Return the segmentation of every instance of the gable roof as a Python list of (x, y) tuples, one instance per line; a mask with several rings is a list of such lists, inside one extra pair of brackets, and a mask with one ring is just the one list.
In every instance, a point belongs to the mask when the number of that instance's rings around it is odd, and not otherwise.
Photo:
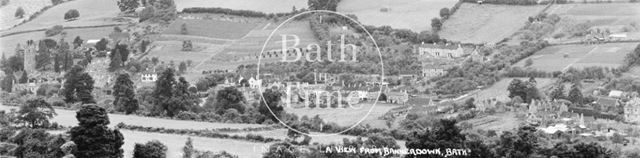
[(607, 106), (615, 106), (617, 102), (617, 99), (606, 97), (599, 97), (595, 102), (600, 105)]
[(439, 49), (445, 49), (454, 50), (460, 48), (460, 45), (450, 44), (420, 44), (419, 47), (422, 48)]

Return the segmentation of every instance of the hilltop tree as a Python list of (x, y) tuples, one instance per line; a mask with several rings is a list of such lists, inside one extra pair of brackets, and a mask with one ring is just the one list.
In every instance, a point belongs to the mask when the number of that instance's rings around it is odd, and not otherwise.
[(78, 18), (80, 15), (79, 11), (75, 9), (72, 9), (68, 11), (64, 14), (64, 20), (70, 20)]
[(338, 3), (341, 1), (339, 0), (308, 0), (308, 5), (310, 10), (325, 10), (336, 11)]
[(29, 124), (31, 128), (47, 128), (49, 125), (49, 119), (53, 118), (54, 115), (56, 115), (55, 111), (51, 105), (41, 98), (31, 99), (21, 106), (18, 112), (18, 120), (24, 121)]
[(433, 31), (434, 29), (434, 33), (436, 31), (440, 31), (442, 28), (442, 23), (440, 19), (438, 18), (433, 18), (431, 21), (431, 26)]
[(439, 13), (440, 13), (440, 17), (443, 19), (445, 19), (449, 18), (450, 14), (450, 12), (449, 8), (442, 8)]
[(14, 13), (14, 17), (19, 18), (23, 18), (25, 13), (24, 9), (22, 7), (18, 7), (16, 10), (15, 15)]
[(567, 97), (569, 97), (566, 99), (568, 99), (573, 103), (578, 105), (582, 105), (583, 101), (583, 96), (579, 86), (577, 84), (573, 84), (571, 87), (571, 88)]
[(135, 10), (139, 5), (138, 0), (118, 0), (117, 3), (118, 6), (122, 13), (123, 12), (131, 12)]
[(180, 74), (184, 74), (187, 70), (187, 66), (186, 62), (182, 61), (181, 63), (180, 61), (179, 68), (179, 72)]
[(123, 157), (123, 151), (121, 148), (124, 143), (124, 138), (118, 129), (112, 130), (107, 127), (110, 122), (107, 113), (105, 109), (98, 106), (89, 104), (91, 105), (83, 105), (81, 109), (76, 114), (76, 118), (80, 124), (72, 128), (69, 132), (72, 141), (77, 145), (77, 149), (72, 153), (76, 157), (82, 158), (99, 157)]
[(139, 100), (135, 99), (134, 84), (130, 79), (129, 75), (126, 73), (121, 73), (117, 78), (113, 87), (113, 93), (114, 99), (113, 104), (116, 108), (117, 111), (125, 112), (126, 114), (130, 114), (134, 112), (138, 109), (138, 101)]

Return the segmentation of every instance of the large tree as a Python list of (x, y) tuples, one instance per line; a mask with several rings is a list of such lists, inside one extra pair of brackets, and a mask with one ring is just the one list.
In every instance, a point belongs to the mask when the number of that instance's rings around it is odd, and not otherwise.
[(134, 152), (133, 157), (138, 158), (166, 158), (166, 154), (168, 149), (166, 145), (162, 144), (159, 140), (153, 140), (146, 143), (147, 144), (142, 144), (136, 143), (134, 147)]
[(308, 0), (308, 5), (310, 10), (325, 10), (336, 11), (338, 3), (341, 1), (339, 0)]
[(60, 147), (66, 142), (62, 137), (62, 135), (53, 135), (49, 134), (46, 130), (42, 129), (34, 129), (26, 128), (23, 129), (10, 139), (9, 142), (17, 145), (13, 152), (14, 156), (21, 158), (41, 158), (58, 157), (63, 157), (64, 153)]
[(138, 0), (118, 0), (117, 3), (118, 6), (122, 13), (123, 12), (131, 12), (135, 10), (139, 5)]
[[(467, 140), (466, 135), (460, 132), (463, 131), (456, 126), (457, 121), (453, 120), (441, 120), (431, 129), (424, 129), (424, 131), (417, 131), (413, 133), (410, 140), (405, 144), (406, 148), (415, 149), (439, 149), (442, 154), (447, 152), (443, 150), (448, 148), (453, 149), (469, 149), (473, 151), (481, 151), (487, 149), (486, 145), (473, 141)], [(469, 157), (495, 157), (489, 152), (471, 152)], [(436, 158), (444, 157), (444, 155), (419, 155), (419, 157), (438, 157)], [(405, 157), (413, 157), (415, 156), (410, 154)]]
[(568, 95), (568, 99), (574, 104), (580, 105), (582, 104), (584, 99), (582, 93), (578, 84), (573, 84), (571, 87), (571, 88)]
[(513, 79), (507, 89), (509, 93), (509, 98), (513, 98), (517, 96), (521, 98), (524, 102), (529, 103), (534, 99), (540, 99), (540, 95), (538, 89), (537, 90), (535, 79), (534, 80), (533, 78), (528, 81), (523, 81), (519, 79)]
[(117, 129), (113, 130), (109, 129), (107, 126), (110, 122), (106, 110), (96, 105), (91, 104), (85, 105), (76, 113), (76, 118), (79, 122), (79, 125), (72, 128), (69, 132), (71, 139), (77, 146), (77, 150), (73, 152), (73, 156), (80, 158), (107, 157), (114, 158), (123, 157), (123, 151), (121, 148), (124, 143), (124, 137)]
[(62, 93), (64, 97), (65, 102), (70, 103), (74, 103), (80, 101), (83, 103), (96, 103), (92, 95), (94, 81), (90, 75), (84, 71), (82, 67), (76, 65), (69, 71), (65, 75), (65, 81), (63, 85), (63, 89)]
[(30, 125), (31, 128), (45, 128), (49, 127), (49, 119), (56, 115), (55, 111), (51, 105), (41, 98), (37, 98), (35, 99), (31, 99), (21, 106), (18, 112), (18, 120), (25, 122)]
[(244, 94), (234, 87), (227, 87), (217, 92), (216, 99), (215, 108), (218, 113), (221, 114), (228, 109), (236, 109), (239, 113), (244, 113), (245, 109), (244, 105), (241, 103), (245, 101)]
[(126, 73), (121, 73), (117, 78), (113, 87), (113, 94), (114, 98), (113, 105), (115, 106), (117, 111), (125, 112), (126, 114), (130, 114), (134, 112), (138, 109), (138, 101), (135, 97), (134, 87), (134, 83), (131, 81), (130, 76)]
[(269, 89), (262, 93), (262, 97), (260, 99), (260, 105), (258, 111), (264, 116), (271, 119), (274, 122), (278, 122), (277, 117), (279, 117), (281, 112), (283, 111), (283, 106), (279, 105), (281, 98), (282, 94), (275, 90)]

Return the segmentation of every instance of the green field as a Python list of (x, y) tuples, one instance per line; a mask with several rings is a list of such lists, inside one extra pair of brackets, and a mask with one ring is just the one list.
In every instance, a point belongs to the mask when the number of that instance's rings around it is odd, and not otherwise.
[[(341, 0), (336, 11), (347, 14), (353, 14), (357, 16), (359, 21), (365, 25), (384, 26), (389, 26), (400, 29), (409, 29), (418, 32), (431, 29), (430, 24), (432, 18), (439, 17), (439, 11), (443, 8), (452, 8), (458, 0), (377, 0), (373, 1), (369, 0)], [(386, 12), (380, 11), (384, 8), (388, 8), (390, 10)]]
[[(119, 22), (112, 19), (120, 13), (115, 0), (74, 0), (72, 1), (66, 2), (55, 6), (49, 9), (31, 21), (7, 31), (9, 32), (40, 29), (49, 28), (55, 25), (62, 25), (66, 27), (77, 26), (94, 26), (112, 24), (118, 24)], [(77, 9), (81, 16), (76, 20), (68, 22), (64, 20), (64, 14), (71, 9)]]
[(195, 19), (177, 19), (162, 33), (167, 34), (182, 34), (181, 31), (182, 25), (185, 24), (188, 31), (187, 35), (197, 36), (201, 36), (213, 38), (228, 39), (237, 39), (242, 37), (247, 34), (250, 30), (254, 29), (258, 24), (254, 22), (241, 22), (227, 21), (217, 20)]
[[(514, 78), (505, 78), (495, 83), (490, 87), (469, 94), (467, 97), (472, 97), (477, 101), (481, 101), (495, 98), (497, 100), (503, 102), (509, 101), (510, 100), (508, 96), (509, 94), (507, 90), (508, 87), (510, 83)], [(551, 86), (556, 81), (555, 79), (547, 78), (536, 78), (537, 84), (537, 88), (542, 91), (542, 90), (547, 88)], [(528, 80), (528, 78), (517, 78), (524, 81)]]
[[(326, 122), (334, 122), (341, 126), (352, 126), (359, 122), (363, 118), (365, 119), (359, 124), (363, 125), (368, 124), (372, 126), (378, 128), (387, 128), (385, 120), (378, 119), (390, 110), (397, 107), (401, 106), (403, 105), (391, 104), (387, 104), (379, 102), (375, 105), (371, 102), (367, 102), (356, 105), (358, 106), (362, 106), (362, 108), (286, 108), (285, 111), (293, 113), (301, 117), (304, 116), (311, 118), (317, 115), (321, 118)], [(370, 108), (374, 105), (373, 109)], [(371, 109), (371, 112), (368, 111)]]
[[(474, 43), (478, 44), (487, 43), (496, 43), (506, 38), (511, 36), (518, 30), (523, 27), (529, 16), (534, 16), (543, 9), (544, 5), (528, 6), (498, 5), (484, 4), (480, 5), (473, 3), (464, 3), (456, 13), (443, 23), (443, 29), (439, 32), (440, 37), (447, 39), (447, 40), (458, 41), (465, 43)], [(424, 25), (428, 25), (431, 23), (427, 23)]]
[(181, 10), (185, 8), (196, 7), (216, 7), (233, 9), (238, 10), (249, 10), (262, 12), (269, 13), (282, 13), (291, 12), (294, 6), (298, 9), (307, 8), (307, 1), (299, 0), (231, 0), (233, 1), (227, 0), (175, 0), (177, 7), (178, 11), (183, 11)]
[[(130, 115), (113, 114), (109, 114), (109, 117), (111, 124), (108, 126), (113, 127), (119, 123), (123, 122), (129, 125), (135, 125), (149, 127), (161, 127), (173, 129), (193, 129), (197, 130), (202, 129), (233, 128), (237, 129), (255, 127), (263, 127), (266, 125), (256, 124), (245, 124), (223, 123), (198, 122), (192, 121), (188, 121), (165, 119), (149, 117), (145, 117)], [(61, 109), (56, 109), (55, 111), (58, 115), (53, 118), (52, 121), (64, 126), (77, 126), (77, 120), (75, 117), (76, 111), (67, 110)], [(12, 107), (8, 106), (0, 105), (0, 110), (16, 109), (18, 107)]]
[[(562, 19), (559, 25), (570, 28), (574, 25), (582, 23), (587, 23), (590, 29), (595, 29), (608, 30), (612, 33), (621, 34), (627, 34), (627, 40), (640, 40), (640, 3), (611, 3), (585, 4), (578, 3), (574, 4), (553, 5), (548, 11), (553, 14), (558, 14)], [(568, 36), (564, 38), (556, 39), (560, 42), (574, 42), (583, 40), (585, 37), (579, 37), (571, 38)], [(561, 29), (556, 32), (556, 34), (563, 32), (565, 29)]]
[(530, 59), (534, 62), (530, 67), (540, 70), (549, 72), (566, 70), (571, 67), (578, 68), (591, 67), (596, 66), (613, 68), (617, 68), (623, 64), (625, 56), (635, 48), (639, 43), (608, 43), (610, 44), (587, 45), (561, 45), (548, 47), (517, 63), (514, 65), (523, 66), (526, 60)]
[[(15, 0), (10, 2), (6, 6), (2, 6), (0, 10), (0, 30), (4, 30), (14, 26), (29, 18), (31, 15), (45, 7), (53, 4), (50, 0)], [(19, 7), (23, 8), (25, 12), (23, 18), (17, 18), (14, 16), (16, 11)]]

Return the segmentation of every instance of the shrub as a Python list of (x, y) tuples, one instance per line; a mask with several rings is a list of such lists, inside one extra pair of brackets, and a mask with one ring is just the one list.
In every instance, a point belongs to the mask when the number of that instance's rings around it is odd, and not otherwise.
[(18, 18), (23, 18), (25, 13), (24, 9), (22, 7), (18, 7), (16, 11), (14, 16)]
[(80, 16), (79, 11), (75, 9), (70, 9), (72, 10), (67, 11), (64, 16), (64, 19), (67, 20), (72, 20), (78, 18)]
[(52, 27), (51, 28), (46, 30), (45, 32), (45, 36), (48, 37), (54, 36), (59, 34), (63, 32), (64, 27), (61, 25), (56, 25)]
[(197, 114), (193, 112), (187, 111), (182, 111), (180, 112), (174, 117), (180, 120), (195, 120), (199, 118), (198, 114)]
[(558, 33), (554, 35), (553, 36), (554, 39), (558, 39), (563, 37), (566, 35), (563, 33)]
[(55, 5), (59, 4), (63, 2), (63, 0), (51, 0), (52, 4)]
[(166, 146), (157, 140), (153, 140), (146, 143), (147, 144), (142, 144), (136, 143), (134, 147), (134, 156), (132, 157), (139, 158), (166, 158), (167, 146)]

